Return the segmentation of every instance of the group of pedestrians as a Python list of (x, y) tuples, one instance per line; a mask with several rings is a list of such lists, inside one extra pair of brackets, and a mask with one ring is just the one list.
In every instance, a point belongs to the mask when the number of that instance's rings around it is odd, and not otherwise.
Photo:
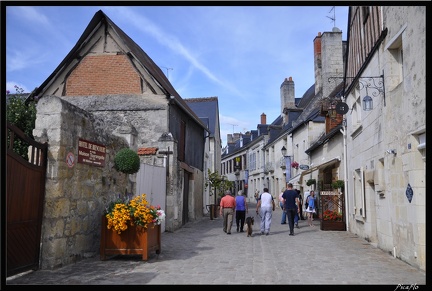
[[(237, 232), (244, 232), (245, 217), (248, 212), (247, 202), (242, 190), (239, 190), (235, 198), (231, 195), (231, 191), (227, 190), (220, 202), (220, 214), (223, 218), (223, 231), (228, 234), (231, 234), (231, 230), (234, 218), (235, 211), (236, 228)], [(282, 216), (281, 224), (287, 224), (288, 219), (289, 231), (289, 235), (294, 237), (294, 227), (299, 228), (298, 221), (305, 220), (303, 213), (303, 199), (299, 190), (293, 188), (293, 183), (288, 183), (287, 188), (283, 188), (279, 196), (279, 205), (283, 211)], [(260, 216), (260, 233), (263, 235), (269, 235), (272, 221), (272, 213), (275, 209), (276, 205), (273, 197), (269, 192), (268, 188), (264, 188), (262, 194), (255, 193), (255, 198), (257, 202), (256, 209), (256, 214)], [(314, 191), (311, 190), (305, 201), (305, 211), (307, 215), (309, 226), (313, 227), (313, 216), (316, 212), (315, 207), (316, 205)]]
[(231, 195), (231, 191), (227, 190), (222, 198), (220, 202), (220, 214), (223, 218), (223, 231), (228, 234), (231, 234), (231, 230), (234, 218), (234, 213), (235, 211), (236, 229), (237, 232), (244, 232), (244, 227), (246, 216), (247, 211), (248, 213), (248, 207), (245, 196), (243, 195), (243, 191), (239, 190), (237, 195), (235, 198)]

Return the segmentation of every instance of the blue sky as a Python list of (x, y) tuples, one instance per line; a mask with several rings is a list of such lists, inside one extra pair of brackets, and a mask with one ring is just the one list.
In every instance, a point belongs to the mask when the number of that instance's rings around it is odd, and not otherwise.
[[(314, 82), (313, 41), (319, 32), (331, 31), (334, 25), (343, 31), (343, 40), (346, 40), (348, 6), (292, 6), (263, 6), (249, 1), (255, 6), (66, 6), (6, 6), (6, 60), (6, 89), (15, 94), (14, 84), (29, 92), (44, 82), (74, 46), (96, 12), (100, 9), (140, 46), (167, 75), (177, 92), (184, 98), (218, 97), (222, 143), (226, 146), (226, 137), (228, 133), (256, 130), (262, 113), (266, 113), (268, 124), (280, 115), (280, 86), (285, 78), (293, 77), (295, 85), (295, 97), (301, 97)], [(327, 4), (336, 2), (313, 2)]]

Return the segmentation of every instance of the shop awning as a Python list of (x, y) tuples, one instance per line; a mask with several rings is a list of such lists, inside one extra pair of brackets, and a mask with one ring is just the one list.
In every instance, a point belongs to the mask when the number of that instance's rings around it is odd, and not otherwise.
[(288, 182), (293, 184), (295, 187), (295, 185), (299, 185), (299, 183), (298, 183), (301, 176), (301, 173), (297, 175), (290, 179)]
[(335, 163), (340, 162), (340, 158), (339, 156), (332, 159), (315, 166), (311, 167), (311, 168), (300, 173), (300, 174), (297, 180), (298, 181), (302, 182), (302, 177), (305, 175), (320, 169), (323, 168), (324, 168)]

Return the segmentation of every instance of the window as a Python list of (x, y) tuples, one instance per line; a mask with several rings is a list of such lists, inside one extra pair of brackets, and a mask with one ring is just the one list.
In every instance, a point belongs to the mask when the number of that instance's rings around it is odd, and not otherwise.
[(362, 106), (361, 102), (359, 86), (356, 86), (353, 92), (354, 97), (355, 101), (352, 106), (351, 111), (352, 132), (351, 134), (354, 134), (361, 126), (361, 120)]
[(390, 40), (385, 48), (389, 53), (388, 64), (390, 73), (391, 72), (392, 78), (391, 87), (387, 88), (390, 92), (392, 90), (401, 83), (402, 83), (404, 74), (403, 69), (403, 33), (407, 26), (406, 23), (396, 35)]
[(423, 161), (426, 161), (426, 136), (425, 127), (422, 127), (422, 128), (412, 133), (413, 138), (414, 137), (413, 146), (410, 142), (408, 145), (409, 149), (411, 149), (411, 147), (415, 148), (419, 151), (422, 156)]
[(427, 159), (426, 158), (426, 134), (425, 132), (419, 135), (418, 134), (418, 139), (419, 143), (417, 147), (417, 148), (422, 154), (423, 160)]
[(364, 178), (363, 168), (359, 168), (361, 169), (356, 169), (353, 173), (353, 177), (354, 181), (353, 181), (354, 203), (354, 212), (356, 220), (360, 221), (364, 221), (364, 219), (366, 216), (365, 201), (364, 196), (365, 198), (364, 187), (364, 181), (363, 176)]
[(248, 167), (245, 167), (251, 171), (255, 170), (256, 168), (256, 154), (253, 152), (249, 154), (249, 162)]

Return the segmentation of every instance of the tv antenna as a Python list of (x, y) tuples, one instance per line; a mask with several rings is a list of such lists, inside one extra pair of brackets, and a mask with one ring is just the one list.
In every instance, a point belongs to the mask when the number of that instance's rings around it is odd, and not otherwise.
[(167, 76), (167, 77), (169, 81), (169, 70), (173, 70), (173, 68), (163, 67), (160, 68), (165, 68), (167, 72), (167, 74), (166, 72)]
[(335, 6), (333, 6), (331, 10), (329, 12), (330, 14), (333, 10), (333, 17), (327, 16), (327, 17), (333, 21), (333, 25), (334, 27), (336, 26), (335, 21), (336, 17), (335, 19)]
[(233, 124), (229, 124), (228, 122), (228, 124), (233, 126), (233, 135), (234, 133), (234, 127), (239, 125)]

